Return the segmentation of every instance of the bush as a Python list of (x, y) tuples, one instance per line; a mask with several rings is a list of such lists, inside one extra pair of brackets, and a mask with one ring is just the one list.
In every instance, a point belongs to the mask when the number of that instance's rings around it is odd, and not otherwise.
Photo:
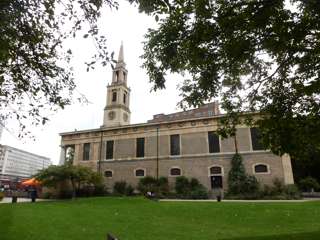
[(153, 193), (157, 192), (157, 181), (154, 177), (148, 176), (147, 176), (140, 179), (138, 185), (138, 190), (144, 195), (146, 195), (147, 192), (153, 192)]
[(140, 179), (138, 186), (138, 190), (144, 195), (146, 195), (147, 192), (150, 192), (155, 193), (156, 197), (162, 198), (163, 197), (168, 195), (169, 193), (169, 188), (168, 179), (165, 177), (161, 177), (157, 180), (156, 178), (150, 176), (146, 176), (146, 177)]
[(158, 180), (158, 188), (159, 186), (158, 190), (159, 188), (160, 197), (165, 196), (167, 196), (168, 195), (170, 191), (169, 192), (169, 187), (168, 178), (164, 177), (160, 177)]
[(0, 192), (0, 202), (4, 197), (4, 192)]
[(73, 193), (72, 190), (68, 189), (61, 189), (58, 196), (59, 199), (71, 199), (73, 197)]
[(301, 191), (310, 192), (315, 191), (319, 191), (320, 189), (320, 185), (316, 179), (311, 177), (307, 177), (299, 181), (299, 184), (298, 184)]
[(94, 190), (93, 195), (96, 196), (103, 196), (107, 194), (108, 193), (106, 188), (105, 185), (101, 184), (96, 185), (94, 186)]
[(189, 181), (187, 177), (182, 176), (176, 178), (175, 190), (177, 194), (178, 197), (182, 198), (201, 199), (207, 199), (208, 197), (208, 193), (206, 189), (197, 179), (193, 178)]
[(301, 194), (297, 186), (293, 184), (289, 184), (291, 185), (286, 185), (284, 189), (284, 191), (287, 197), (287, 199), (299, 199), (301, 198)]
[(191, 191), (190, 194), (190, 198), (195, 199), (208, 199), (208, 194), (207, 190), (203, 185), (199, 184), (199, 185), (194, 186)]
[(132, 196), (134, 193), (134, 188), (130, 185), (128, 185), (125, 190), (125, 195), (128, 196)]
[(252, 197), (257, 198), (258, 193), (260, 188), (260, 185), (255, 176), (251, 176), (246, 174), (244, 166), (242, 162), (242, 158), (240, 154), (235, 154), (232, 159), (231, 164), (231, 169), (229, 173), (228, 180), (228, 195), (230, 196), (234, 196), (238, 195), (245, 196), (248, 198)]
[(272, 194), (275, 195), (280, 195), (284, 193), (285, 187), (284, 183), (279, 179), (277, 178), (276, 177), (273, 181)]
[(124, 181), (118, 181), (117, 183), (116, 181), (113, 187), (113, 193), (119, 195), (125, 195), (126, 193), (127, 183)]
[(249, 193), (253, 194), (258, 193), (259, 189), (260, 189), (260, 185), (258, 181), (255, 176), (252, 176), (248, 175), (243, 183), (242, 187), (241, 192), (247, 194), (245, 193)]
[(182, 176), (178, 177), (177, 176), (175, 186), (175, 190), (178, 195), (187, 196), (190, 191), (190, 185), (189, 181), (186, 177)]

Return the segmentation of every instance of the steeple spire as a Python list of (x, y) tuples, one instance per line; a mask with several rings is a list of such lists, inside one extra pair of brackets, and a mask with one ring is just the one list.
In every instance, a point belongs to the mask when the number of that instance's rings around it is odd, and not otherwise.
[(124, 57), (123, 46), (123, 42), (121, 42), (121, 44), (118, 57), (118, 63), (123, 62), (124, 62)]

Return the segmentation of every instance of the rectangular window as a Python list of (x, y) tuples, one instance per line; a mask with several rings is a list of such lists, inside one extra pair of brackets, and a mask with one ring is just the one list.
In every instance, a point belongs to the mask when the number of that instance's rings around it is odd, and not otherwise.
[(170, 135), (170, 154), (173, 155), (180, 155), (180, 136), (178, 135)]
[(251, 136), (252, 150), (264, 150), (264, 148), (261, 141), (261, 137), (260, 132), (258, 128), (250, 128)]
[(145, 139), (143, 138), (137, 138), (136, 141), (136, 157), (144, 157), (144, 149)]
[(106, 159), (113, 159), (113, 155), (114, 141), (112, 140), (108, 141), (106, 143)]
[(89, 160), (90, 158), (90, 143), (84, 143), (83, 148), (83, 160)]
[(123, 96), (123, 103), (126, 104), (126, 95), (128, 94), (124, 93)]
[(112, 102), (116, 102), (117, 100), (117, 92), (113, 91), (112, 94)]
[(209, 132), (208, 133), (208, 139), (209, 149), (209, 153), (216, 153), (220, 152), (220, 148), (219, 135), (218, 136), (215, 132), (211, 131)]

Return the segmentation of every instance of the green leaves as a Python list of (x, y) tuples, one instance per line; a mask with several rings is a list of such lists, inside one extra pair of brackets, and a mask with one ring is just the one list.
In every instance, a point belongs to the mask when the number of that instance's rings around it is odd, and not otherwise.
[[(75, 87), (72, 70), (69, 65), (72, 55), (72, 50), (63, 50), (63, 40), (74, 37), (84, 26), (90, 26), (83, 38), (91, 37), (97, 47), (97, 53), (90, 62), (90, 69), (93, 69), (95, 64), (100, 62), (105, 66), (109, 61), (105, 37), (99, 35), (97, 24), (102, 6), (117, 7), (117, 3), (112, 0), (68, 0), (64, 1), (56, 0), (2, 0), (0, 4), (0, 87), (1, 98), (0, 105), (2, 110), (0, 116), (2, 122), (13, 117), (19, 120), (20, 130), (24, 132), (26, 124), (45, 124), (48, 120), (45, 116), (48, 112), (62, 109), (71, 102)], [(25, 120), (19, 116), (24, 114), (29, 117)]]
[[(303, 147), (298, 144), (289, 144), (290, 141), (278, 141), (277, 138), (286, 139), (285, 122), (290, 121), (293, 129), (299, 129), (297, 138), (303, 138), (308, 132), (300, 123), (301, 119), (316, 132), (320, 125), (320, 120), (308, 116), (320, 116), (319, 74), (320, 64), (320, 10), (320, 4), (316, 1), (264, 1), (257, 0), (249, 1), (192, 0), (188, 1), (141, 1), (137, 1), (141, 11), (158, 16), (158, 27), (148, 31), (144, 45), (143, 66), (147, 71), (151, 81), (154, 85), (153, 90), (164, 88), (168, 72), (177, 73), (184, 73), (187, 77), (180, 89), (183, 100), (179, 104), (183, 106), (197, 106), (216, 98), (222, 99), (222, 106), (228, 120), (223, 120), (221, 125), (226, 124), (224, 133), (234, 135), (234, 128), (240, 123), (239, 116), (245, 112), (261, 111), (264, 119), (253, 124), (258, 124), (266, 128), (265, 141), (274, 152), (281, 154), (285, 152), (293, 154), (304, 151)], [(320, 142), (309, 139), (309, 143), (319, 149)], [(276, 124), (284, 122), (276, 132), (271, 130)]]

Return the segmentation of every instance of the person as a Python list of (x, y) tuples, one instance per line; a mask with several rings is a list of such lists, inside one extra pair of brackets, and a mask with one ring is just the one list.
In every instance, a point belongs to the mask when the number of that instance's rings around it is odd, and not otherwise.
[(32, 202), (35, 202), (37, 197), (37, 189), (35, 187), (31, 187), (30, 191), (30, 195)]

